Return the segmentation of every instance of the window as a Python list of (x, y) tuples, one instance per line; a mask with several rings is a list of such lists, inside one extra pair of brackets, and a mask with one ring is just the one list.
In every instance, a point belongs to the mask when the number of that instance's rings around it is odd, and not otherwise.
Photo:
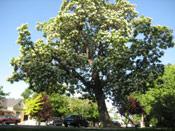
[(16, 117), (20, 118), (20, 114), (22, 114), (20, 112), (16, 112)]
[(24, 115), (24, 121), (27, 121), (28, 119), (28, 115)]

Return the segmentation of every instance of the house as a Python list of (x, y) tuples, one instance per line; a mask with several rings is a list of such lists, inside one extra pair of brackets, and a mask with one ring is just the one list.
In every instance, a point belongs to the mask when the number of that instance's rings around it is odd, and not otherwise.
[[(33, 119), (29, 116), (24, 114), (25, 109), (25, 105), (22, 99), (3, 99), (5, 100), (0, 100), (0, 116), (3, 115), (12, 115), (17, 117), (21, 119), (21, 123), (19, 124), (24, 125), (36, 125), (37, 123), (38, 122), (34, 119)], [(42, 122), (41, 125), (45, 125), (45, 122)]]
[(3, 99), (5, 100), (0, 100), (0, 116), (3, 115), (13, 115), (21, 119), (21, 123), (22, 122), (24, 121), (24, 112), (23, 112), (25, 108), (25, 106), (23, 102), (23, 100), (19, 99)]

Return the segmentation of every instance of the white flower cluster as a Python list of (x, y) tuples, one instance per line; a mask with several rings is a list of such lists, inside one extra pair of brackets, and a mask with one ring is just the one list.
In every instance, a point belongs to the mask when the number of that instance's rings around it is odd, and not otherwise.
[(148, 17), (140, 16), (142, 17), (136, 18), (132, 21), (132, 22), (136, 29), (140, 31), (140, 32), (144, 32), (148, 29), (150, 28), (151, 23), (152, 19)]

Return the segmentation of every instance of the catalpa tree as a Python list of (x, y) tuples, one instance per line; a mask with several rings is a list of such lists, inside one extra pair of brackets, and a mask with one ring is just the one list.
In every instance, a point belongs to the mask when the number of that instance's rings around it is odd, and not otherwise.
[[(22, 80), (29, 83), (31, 89), (38, 92), (43, 92), (41, 91), (64, 93), (65, 91), (72, 93), (79, 92), (83, 95), (91, 99), (95, 98), (98, 106), (100, 120), (105, 127), (110, 121), (110, 119), (105, 102), (105, 99), (111, 96), (114, 90), (120, 90), (124, 86), (117, 86), (124, 80), (129, 81), (129, 79), (135, 77), (142, 78), (135, 74), (146, 74), (151, 72), (147, 70), (151, 65), (153, 70), (156, 68), (160, 58), (163, 54), (162, 50), (173, 46), (172, 30), (164, 26), (151, 26), (151, 18), (142, 16), (138, 18), (138, 14), (135, 10), (135, 5), (123, 0), (115, 0), (115, 3), (111, 3), (107, 0), (64, 0), (57, 16), (49, 20), (49, 22), (38, 23), (36, 29), (43, 32), (43, 37), (46, 39), (40, 39), (35, 42), (32, 41), (28, 29), (28, 25), (25, 24), (18, 28), (19, 36), (17, 42), (20, 46), (21, 55), (17, 58), (12, 58), (11, 64), (14, 68), (14, 71), (12, 75), (8, 80), (12, 82)], [(130, 86), (125, 90), (130, 91), (134, 90), (134, 86)], [(130, 83), (136, 81), (134, 78)]]

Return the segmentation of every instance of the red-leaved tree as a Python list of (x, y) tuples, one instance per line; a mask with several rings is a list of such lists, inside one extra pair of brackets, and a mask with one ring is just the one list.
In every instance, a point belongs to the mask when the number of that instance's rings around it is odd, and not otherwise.
[(40, 102), (41, 103), (43, 104), (40, 104), (40, 108), (41, 106), (40, 110), (37, 110), (37, 112), (33, 114), (30, 114), (30, 116), (37, 119), (38, 123), (39, 126), (42, 119), (43, 120), (48, 120), (51, 116), (52, 118), (52, 107), (47, 96), (43, 94), (42, 95)]
[(126, 118), (134, 125), (134, 121), (133, 120), (130, 116), (137, 114), (140, 115), (144, 113), (144, 106), (141, 106), (138, 100), (137, 102), (137, 99), (132, 97), (129, 97), (126, 101), (122, 103), (118, 109), (120, 114)]

